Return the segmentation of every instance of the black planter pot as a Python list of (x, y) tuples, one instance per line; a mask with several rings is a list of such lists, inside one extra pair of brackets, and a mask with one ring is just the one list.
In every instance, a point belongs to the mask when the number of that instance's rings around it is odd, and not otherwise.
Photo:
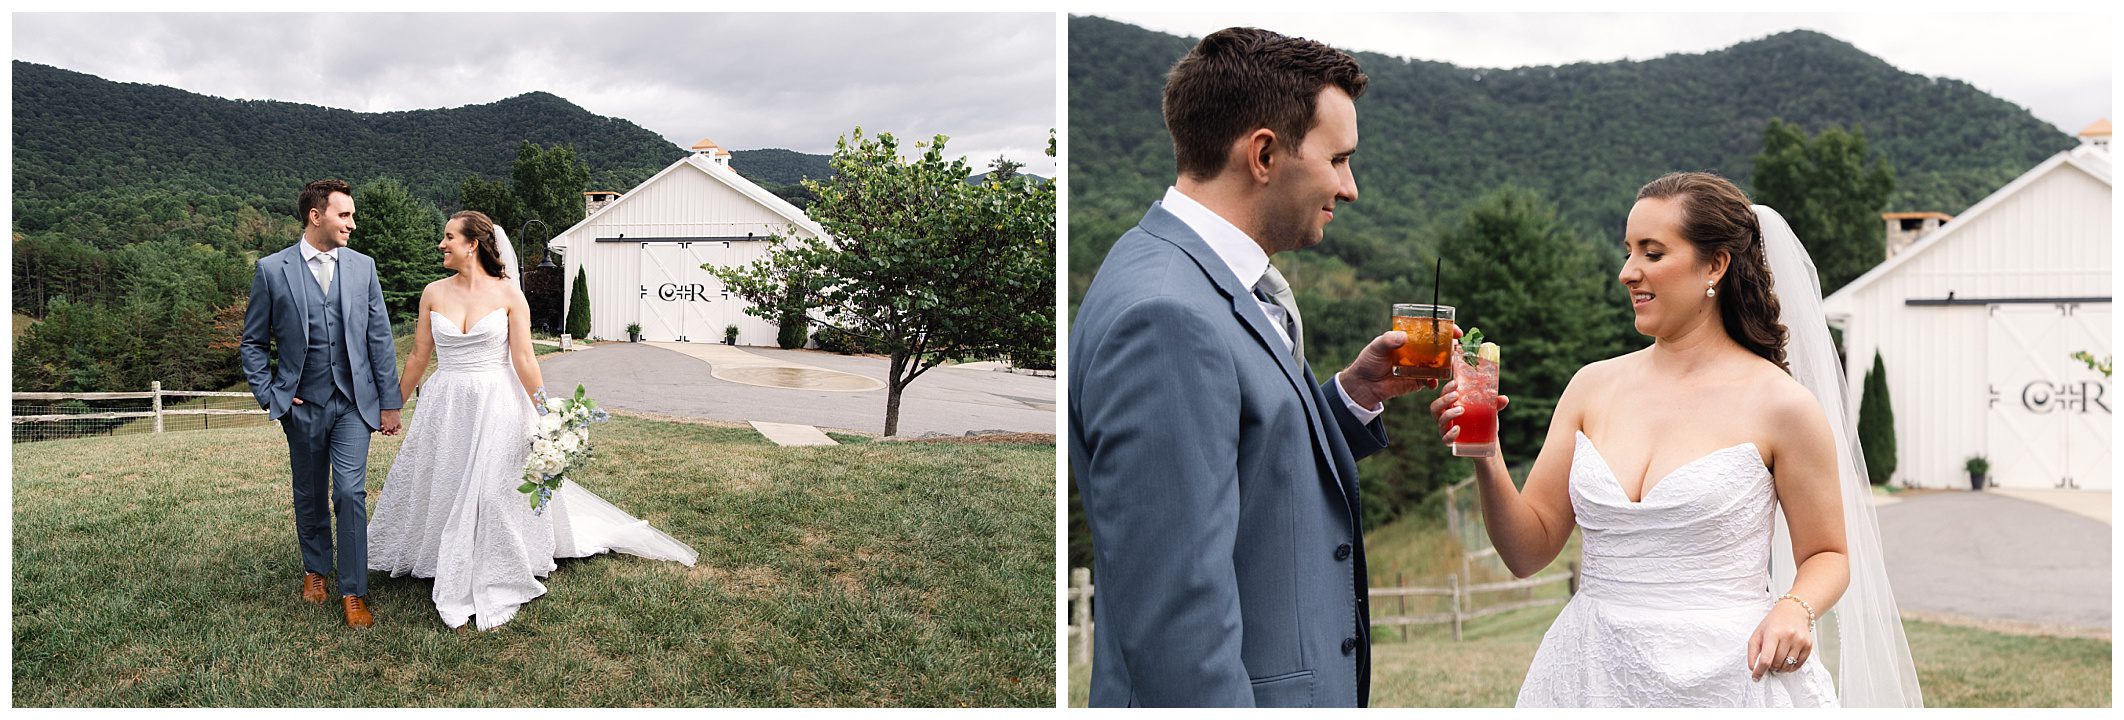
[(1971, 480), (1972, 490), (1976, 491), (1980, 491), (1984, 488), (1986, 480), (1986, 475), (1981, 473), (1971, 473)]

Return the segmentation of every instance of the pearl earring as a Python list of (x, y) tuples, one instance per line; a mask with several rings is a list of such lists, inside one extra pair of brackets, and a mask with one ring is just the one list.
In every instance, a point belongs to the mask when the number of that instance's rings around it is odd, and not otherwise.
[(1706, 298), (1716, 298), (1715, 281), (1707, 281)]

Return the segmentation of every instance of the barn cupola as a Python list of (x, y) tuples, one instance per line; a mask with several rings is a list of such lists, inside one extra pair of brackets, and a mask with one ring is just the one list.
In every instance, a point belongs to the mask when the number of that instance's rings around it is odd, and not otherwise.
[(2111, 137), (2111, 122), (2105, 118), (2097, 121), (2080, 132), (2078, 136), (2083, 145), (2089, 145), (2107, 152)]
[(713, 164), (728, 167), (731, 153), (718, 145), (711, 139), (704, 138), (693, 145), (690, 149), (692, 154), (703, 157)]

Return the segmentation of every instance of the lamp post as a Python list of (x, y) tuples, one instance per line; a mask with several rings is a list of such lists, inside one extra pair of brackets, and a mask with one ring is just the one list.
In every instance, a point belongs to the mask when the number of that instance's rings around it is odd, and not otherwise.
[[(552, 228), (541, 219), (537, 218), (532, 218), (521, 225), (520, 230), (520, 235), (528, 237), (528, 228), (533, 224), (546, 225), (550, 233)], [(520, 266), (523, 259), (520, 255), (518, 259)], [(550, 264), (542, 261), (541, 266), (547, 266)]]

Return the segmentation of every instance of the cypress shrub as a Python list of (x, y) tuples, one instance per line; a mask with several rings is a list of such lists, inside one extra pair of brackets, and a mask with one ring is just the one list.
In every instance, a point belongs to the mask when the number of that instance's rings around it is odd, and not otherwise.
[(569, 304), (566, 323), (567, 333), (578, 339), (586, 339), (591, 330), (590, 302), (584, 270), (579, 267), (577, 276), (573, 282), (572, 294)]
[(1877, 349), (1872, 367), (1865, 376), (1859, 414), (1858, 432), (1867, 471), (1871, 482), (1875, 484), (1886, 484), (1897, 467), (1897, 449), (1891, 401), (1882, 357)]

